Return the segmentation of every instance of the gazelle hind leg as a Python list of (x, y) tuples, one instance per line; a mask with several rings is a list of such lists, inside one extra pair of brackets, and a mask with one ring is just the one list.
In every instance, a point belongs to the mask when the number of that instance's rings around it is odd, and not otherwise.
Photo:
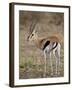
[(59, 76), (60, 72), (59, 69), (60, 71), (60, 45), (59, 43), (55, 51), (56, 63), (56, 76), (58, 74)]
[(61, 47), (59, 43), (58, 45), (58, 50), (57, 48), (58, 55), (57, 59), (58, 57), (58, 75), (60, 75), (60, 51)]
[(44, 51), (44, 72), (43, 77), (46, 77), (46, 51)]

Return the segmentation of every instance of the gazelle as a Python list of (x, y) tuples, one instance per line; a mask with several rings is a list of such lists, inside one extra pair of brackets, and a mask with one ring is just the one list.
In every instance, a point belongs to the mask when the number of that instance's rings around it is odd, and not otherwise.
[[(53, 67), (52, 63), (51, 54), (52, 54), (52, 52), (56, 59), (56, 73), (55, 71), (56, 75), (60, 74), (59, 73), (59, 68), (57, 68), (58, 67), (60, 66), (60, 49), (61, 47), (59, 38), (56, 36), (45, 37), (44, 39), (44, 37), (40, 37), (37, 35), (37, 31), (35, 30), (36, 22), (34, 25), (33, 23), (33, 27), (30, 28), (30, 33), (28, 37), (28, 41), (33, 42), (36, 46), (38, 48), (43, 51), (44, 55), (44, 60), (45, 64), (44, 69), (44, 75), (43, 75), (45, 78), (46, 74), (46, 63), (47, 55), (49, 55), (50, 57), (51, 73), (52, 76), (53, 74)], [(31, 25), (31, 26), (32, 26), (32, 25)]]

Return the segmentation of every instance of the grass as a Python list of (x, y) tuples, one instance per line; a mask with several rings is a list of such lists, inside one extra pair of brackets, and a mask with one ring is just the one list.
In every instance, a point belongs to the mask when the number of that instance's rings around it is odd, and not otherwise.
[[(35, 61), (33, 56), (31, 57), (26, 58), (28, 59), (24, 58), (24, 61), (20, 62), (20, 67), (19, 65), (20, 69), (20, 79), (34, 78), (43, 78), (44, 68), (44, 63), (45, 62), (41, 63), (42, 62), (38, 63), (39, 60), (36, 60), (36, 62), (33, 61)], [(55, 59), (53, 56), (52, 58), (53, 62), (52, 60), (53, 64), (53, 76), (51, 76), (51, 68), (49, 62), (50, 64), (49, 60), (47, 60), (47, 64), (46, 71), (47, 69), (46, 73), (46, 77), (51, 77), (55, 76)], [(64, 65), (63, 59), (63, 55), (61, 57), (61, 61), (60, 74), (61, 75), (58, 75), (62, 77), (64, 72), (64, 70), (63, 63)], [(63, 51), (61, 52), (63, 53)]]

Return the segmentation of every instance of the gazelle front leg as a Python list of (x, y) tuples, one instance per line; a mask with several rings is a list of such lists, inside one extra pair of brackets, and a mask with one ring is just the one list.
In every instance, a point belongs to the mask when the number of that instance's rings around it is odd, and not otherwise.
[(44, 72), (43, 77), (46, 77), (46, 51), (44, 51)]
[(53, 67), (52, 63), (51, 52), (49, 53), (50, 57), (50, 61), (51, 73), (51, 77), (53, 74)]

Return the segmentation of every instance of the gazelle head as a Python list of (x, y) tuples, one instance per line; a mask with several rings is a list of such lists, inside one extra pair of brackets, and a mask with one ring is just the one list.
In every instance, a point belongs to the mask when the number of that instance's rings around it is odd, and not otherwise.
[(37, 38), (38, 37), (37, 32), (35, 29), (35, 27), (37, 23), (35, 22), (33, 23), (32, 24), (30, 28), (30, 32), (27, 39), (29, 41), (35, 41)]
[(35, 41), (36, 40), (38, 36), (36, 31), (34, 30), (28, 38), (29, 41)]

